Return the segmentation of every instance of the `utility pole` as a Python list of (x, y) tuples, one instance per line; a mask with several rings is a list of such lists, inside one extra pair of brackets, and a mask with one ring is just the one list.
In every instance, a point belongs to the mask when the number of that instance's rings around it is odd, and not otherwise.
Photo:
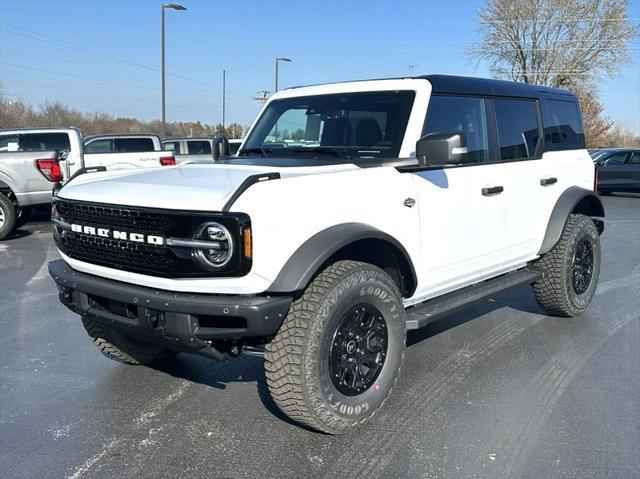
[(226, 71), (227, 70), (223, 69), (223, 81), (222, 102), (222, 123), (223, 129), (225, 128), (225, 124), (226, 102)]
[(265, 104), (268, 99), (270, 92), (266, 90), (262, 90), (258, 92), (258, 96), (254, 97), (254, 99), (262, 104)]
[(415, 68), (419, 66), (420, 65), (409, 65), (408, 67), (412, 77), (414, 74), (414, 72)]

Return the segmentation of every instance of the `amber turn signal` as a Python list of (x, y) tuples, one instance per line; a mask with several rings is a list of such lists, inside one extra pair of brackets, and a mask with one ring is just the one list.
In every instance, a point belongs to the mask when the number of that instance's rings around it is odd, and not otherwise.
[(252, 240), (251, 229), (249, 228), (245, 228), (244, 231), (244, 255), (247, 259), (252, 257)]

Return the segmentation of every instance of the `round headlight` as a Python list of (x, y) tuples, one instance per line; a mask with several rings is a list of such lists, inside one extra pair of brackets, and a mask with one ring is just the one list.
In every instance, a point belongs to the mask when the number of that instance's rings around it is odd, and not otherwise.
[(199, 248), (193, 250), (193, 255), (196, 260), (203, 268), (211, 270), (218, 270), (228, 264), (233, 255), (233, 241), (231, 235), (225, 226), (215, 222), (207, 222), (200, 225), (196, 230), (194, 236), (194, 240), (199, 241), (211, 242), (211, 248)]

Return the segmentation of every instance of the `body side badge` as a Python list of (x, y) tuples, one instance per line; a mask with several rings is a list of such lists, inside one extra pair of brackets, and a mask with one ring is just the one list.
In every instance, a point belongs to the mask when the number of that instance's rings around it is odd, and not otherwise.
[(409, 197), (404, 200), (404, 206), (411, 208), (411, 207), (415, 206), (416, 202), (416, 200), (410, 197)]

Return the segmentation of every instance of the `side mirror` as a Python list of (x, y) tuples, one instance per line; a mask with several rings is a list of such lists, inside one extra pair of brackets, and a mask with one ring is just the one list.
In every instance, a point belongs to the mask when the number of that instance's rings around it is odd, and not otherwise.
[(217, 160), (222, 157), (230, 156), (230, 151), (228, 139), (223, 135), (218, 135), (213, 137), (212, 144), (212, 149), (213, 161)]
[(416, 156), (420, 164), (427, 166), (443, 166), (459, 164), (465, 161), (467, 156), (466, 138), (464, 133), (458, 132), (453, 133), (431, 133), (424, 136), (417, 141), (416, 146)]

